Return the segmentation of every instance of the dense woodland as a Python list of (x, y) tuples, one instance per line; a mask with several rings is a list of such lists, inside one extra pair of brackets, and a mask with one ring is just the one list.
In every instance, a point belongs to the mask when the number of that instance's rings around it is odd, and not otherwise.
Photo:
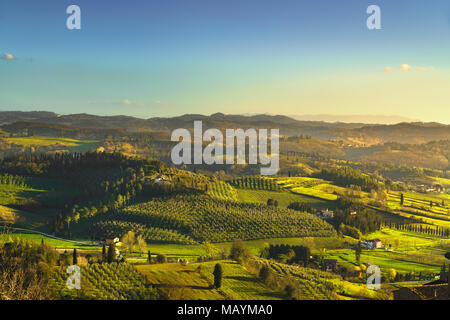
[[(58, 234), (65, 229), (66, 225), (72, 220), (76, 222), (81, 218), (87, 218), (96, 214), (121, 207), (139, 195), (152, 196), (169, 193), (173, 190), (169, 188), (159, 187), (149, 182), (145, 177), (160, 171), (164, 168), (164, 164), (155, 160), (135, 159), (116, 153), (106, 153), (88, 152), (86, 153), (77, 153), (46, 155), (42, 154), (5, 157), (0, 163), (0, 169), (3, 174), (27, 176), (32, 176), (62, 179), (79, 190), (81, 190), (78, 195), (67, 194), (65, 199), (60, 196), (56, 199), (49, 199), (40, 203), (29, 201), (18, 206), (29, 211), (37, 210), (42, 206), (56, 207), (59, 212), (54, 221), (54, 232)], [(19, 178), (8, 178), (4, 175), (4, 179), (17, 180)]]

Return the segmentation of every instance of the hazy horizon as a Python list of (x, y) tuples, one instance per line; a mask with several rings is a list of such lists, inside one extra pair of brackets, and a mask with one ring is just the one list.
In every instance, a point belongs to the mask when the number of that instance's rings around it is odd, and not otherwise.
[(204, 113), (192, 113), (188, 112), (170, 116), (156, 116), (144, 117), (136, 116), (124, 113), (111, 114), (107, 114), (92, 112), (76, 112), (62, 113), (51, 110), (39, 109), (34, 110), (30, 109), (16, 110), (0, 108), (0, 112), (48, 112), (64, 116), (82, 114), (103, 117), (111, 117), (118, 116), (133, 117), (139, 119), (164, 118), (171, 118), (196, 114), (203, 116), (211, 116), (218, 113), (222, 113), (227, 116), (246, 116), (248, 117), (261, 115), (274, 116), (285, 116), (300, 121), (307, 121), (331, 123), (360, 124), (369, 124), (392, 125), (402, 123), (437, 123), (445, 125), (450, 125), (450, 123), (435, 121), (422, 121), (419, 119), (413, 119), (396, 115), (392, 115), (388, 116), (384, 115), (368, 114), (350, 115), (322, 114), (288, 115), (282, 114), (260, 113), (229, 113), (217, 111), (218, 112)]
[(295, 115), (333, 115), (337, 118), (364, 115), (388, 115), (427, 122), (450, 123), (450, 59), (450, 40), (445, 36), (450, 30), (450, 2), (443, 0), (426, 3), (417, 0), (377, 1), (382, 13), (382, 30), (368, 30), (366, 26), (367, 8), (373, 1), (350, 0), (340, 3), (329, 0), (308, 1), (288, 0), (209, 1), (201, 0), (191, 3), (179, 0), (129, 1), (76, 1), (81, 9), (81, 30), (67, 30), (66, 25), (68, 1), (49, 0), (44, 2), (18, 0), (0, 4), (0, 36), (2, 40), (0, 51), (0, 110), (48, 110), (64, 113), (124, 114), (143, 118), (176, 116), (187, 113), (212, 114), (211, 110), (228, 114), (247, 113)]

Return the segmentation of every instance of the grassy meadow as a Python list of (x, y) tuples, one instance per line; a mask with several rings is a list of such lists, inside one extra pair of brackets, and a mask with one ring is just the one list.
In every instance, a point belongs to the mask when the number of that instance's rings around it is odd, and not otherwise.
[[(269, 288), (243, 267), (234, 261), (228, 260), (190, 264), (184, 266), (176, 263), (162, 264), (140, 265), (136, 266), (137, 270), (147, 276), (148, 280), (154, 285), (165, 293), (171, 299), (189, 300), (200, 299), (212, 299), (221, 300), (225, 299), (242, 300), (275, 300), (284, 298), (283, 294)], [(222, 287), (218, 289), (213, 288), (214, 280), (212, 274), (216, 262), (222, 265), (224, 274), (222, 282)]]
[(99, 141), (80, 140), (64, 138), (55, 137), (33, 136), (28, 137), (13, 137), (7, 138), (8, 142), (25, 147), (40, 146), (50, 146), (57, 145), (68, 150), (72, 152), (84, 152), (95, 149), (99, 146)]

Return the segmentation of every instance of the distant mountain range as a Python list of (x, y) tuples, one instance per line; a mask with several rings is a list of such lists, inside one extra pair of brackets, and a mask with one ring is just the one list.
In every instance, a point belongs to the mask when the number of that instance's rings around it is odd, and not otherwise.
[(385, 142), (418, 143), (441, 140), (450, 140), (450, 126), (438, 123), (405, 122), (396, 124), (373, 124), (298, 120), (291, 117), (279, 115), (229, 115), (218, 113), (208, 116), (196, 114), (189, 114), (168, 118), (156, 118), (144, 119), (128, 116), (101, 116), (86, 114), (59, 115), (51, 112), (29, 112), (9, 111), (0, 113), (0, 126), (13, 128), (19, 121), (22, 127), (27, 125), (36, 126), (38, 122), (40, 127), (45, 124), (67, 128), (123, 129), (130, 131), (162, 131), (169, 132), (178, 128), (193, 128), (193, 120), (203, 120), (203, 128), (216, 128), (220, 129), (231, 128), (279, 128), (282, 135), (291, 136), (309, 135), (314, 138), (326, 140), (341, 140), (345, 143), (355, 141), (359, 144), (371, 145)]
[(404, 122), (418, 122), (418, 120), (400, 116), (392, 115), (393, 116), (379, 115), (340, 115), (324, 114), (319, 115), (292, 115), (291, 117), (297, 120), (310, 121), (338, 122), (345, 123), (353, 123), (376, 124), (396, 124)]

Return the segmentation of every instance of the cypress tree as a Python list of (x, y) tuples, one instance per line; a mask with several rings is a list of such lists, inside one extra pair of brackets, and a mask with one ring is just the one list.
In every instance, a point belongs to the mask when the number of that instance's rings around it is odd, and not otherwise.
[(360, 264), (360, 260), (361, 252), (362, 251), (361, 248), (361, 242), (360, 242), (356, 245), (355, 252), (355, 258), (357, 259), (355, 259), (358, 265)]
[(260, 280), (266, 283), (270, 277), (271, 273), (269, 268), (266, 265), (262, 266), (262, 267), (259, 272), (259, 276)]
[(113, 243), (111, 244), (110, 244), (108, 249), (107, 256), (107, 262), (110, 263), (114, 262), (115, 260), (116, 255), (115, 250), (115, 244)]
[(71, 264), (76, 265), (77, 263), (77, 251), (75, 248), (73, 251), (73, 263)]
[(104, 263), (107, 259), (106, 252), (106, 248), (105, 244), (103, 244), (102, 251), (102, 260)]
[(223, 271), (221, 264), (217, 263), (215, 266), (213, 274), (214, 276), (214, 287), (216, 288), (220, 288), (222, 283)]
[[(308, 263), (310, 258), (311, 252), (309, 247), (304, 247), (304, 266), (307, 267)], [(361, 248), (361, 245), (360, 242), (358, 246)]]

